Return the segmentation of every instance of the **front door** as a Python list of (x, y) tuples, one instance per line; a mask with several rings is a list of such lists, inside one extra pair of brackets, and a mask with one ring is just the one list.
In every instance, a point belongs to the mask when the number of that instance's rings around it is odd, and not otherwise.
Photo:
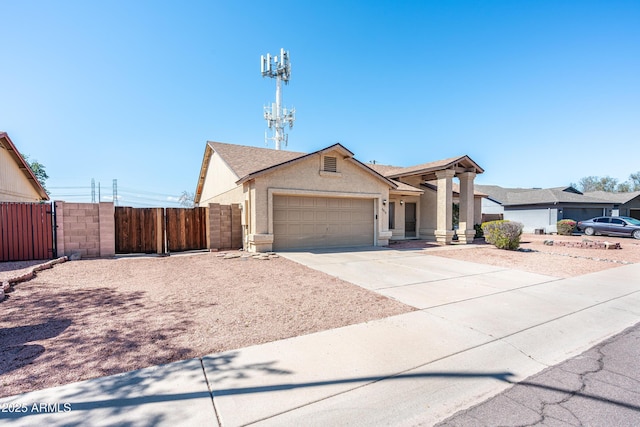
[(405, 203), (405, 237), (416, 237), (416, 203)]

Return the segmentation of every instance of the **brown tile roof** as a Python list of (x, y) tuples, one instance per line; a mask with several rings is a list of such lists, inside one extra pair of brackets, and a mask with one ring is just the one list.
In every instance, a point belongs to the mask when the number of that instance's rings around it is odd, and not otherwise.
[(254, 172), (268, 168), (307, 155), (306, 153), (288, 151), (231, 144), (209, 141), (208, 145), (221, 156), (236, 175), (241, 178)]
[(397, 187), (396, 191), (401, 192), (411, 192), (424, 193), (424, 190), (394, 179), (392, 179), (393, 182), (397, 184), (398, 187)]
[(370, 167), (386, 177), (394, 178), (404, 176), (414, 175), (448, 168), (458, 163), (462, 163), (466, 165), (466, 167), (474, 167), (478, 173), (482, 173), (483, 169), (467, 156), (459, 156), (416, 165), (408, 167), (401, 167), (389, 165), (373, 164), (366, 164)]
[[(437, 185), (437, 181), (428, 181), (423, 184), (426, 188), (429, 188), (433, 190), (437, 190), (438, 186)], [(458, 183), (453, 182), (452, 185), (452, 191), (455, 195), (459, 195), (460, 193), (460, 187)], [(474, 196), (479, 197), (486, 197), (489, 196), (485, 193), (478, 191), (474, 186)]]
[(367, 163), (365, 165), (382, 175), (385, 176), (391, 175), (400, 170), (404, 169), (404, 167), (402, 167), (387, 165)]

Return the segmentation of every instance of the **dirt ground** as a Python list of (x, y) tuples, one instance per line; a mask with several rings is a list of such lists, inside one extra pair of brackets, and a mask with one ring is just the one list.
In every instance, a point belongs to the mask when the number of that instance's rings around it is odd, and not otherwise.
[[(362, 322), (411, 311), (410, 307), (282, 258), (263, 260), (237, 258), (226, 261), (213, 252), (165, 257), (141, 257), (72, 261), (38, 273), (36, 279), (16, 284), (0, 308), (0, 397), (208, 354)], [(561, 277), (568, 277), (620, 266), (624, 262), (640, 263), (640, 241), (631, 239), (596, 237), (589, 240), (620, 242), (621, 250), (586, 249), (544, 245), (543, 240), (582, 242), (582, 237), (524, 235), (521, 247), (529, 252), (499, 250), (478, 240), (474, 245), (440, 246), (422, 241), (411, 241), (390, 245), (393, 249), (413, 248), (426, 254), (497, 265)], [(26, 272), (33, 262), (23, 263), (0, 263), (0, 280)]]

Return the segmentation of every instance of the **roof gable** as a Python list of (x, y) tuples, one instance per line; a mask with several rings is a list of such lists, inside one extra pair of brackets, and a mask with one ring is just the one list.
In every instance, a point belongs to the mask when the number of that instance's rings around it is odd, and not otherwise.
[(339, 143), (337, 143), (327, 147), (308, 154), (303, 154), (286, 161), (263, 168), (263, 169), (254, 171), (240, 178), (237, 183), (239, 184), (269, 173), (276, 170), (307, 159), (313, 156), (320, 155), (330, 152), (336, 151), (343, 155), (343, 157), (372, 175), (376, 178), (383, 181), (392, 188), (397, 188), (397, 184), (393, 181), (383, 176), (363, 163), (353, 157), (353, 153)]
[(373, 164), (367, 164), (367, 166), (377, 171), (384, 176), (392, 179), (410, 176), (421, 175), (425, 175), (425, 180), (432, 180), (436, 171), (447, 169), (460, 169), (466, 171), (472, 171), (476, 173), (482, 173), (485, 171), (468, 156), (464, 155), (421, 164), (408, 167), (401, 167), (389, 165)]
[(199, 203), (201, 197), (211, 158), (215, 151), (220, 158), (235, 175), (238, 179), (237, 184), (239, 184), (308, 158), (315, 155), (321, 155), (329, 152), (336, 151), (353, 164), (371, 174), (376, 178), (385, 182), (391, 188), (397, 188), (398, 184), (375, 171), (353, 157), (354, 154), (339, 143), (334, 144), (311, 153), (305, 153), (271, 149), (208, 141), (206, 146), (196, 189), (195, 202)]
[(6, 132), (0, 132), (0, 149), (6, 149), (8, 152), (10, 157), (14, 160), (21, 171), (23, 172), (24, 176), (29, 182), (35, 190), (42, 200), (50, 200), (50, 199), (46, 191), (37, 179), (31, 168), (23, 157), (19, 152), (11, 140)]

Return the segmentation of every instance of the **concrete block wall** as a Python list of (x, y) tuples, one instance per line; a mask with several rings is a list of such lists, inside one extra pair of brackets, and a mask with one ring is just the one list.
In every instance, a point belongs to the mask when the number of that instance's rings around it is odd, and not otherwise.
[(221, 240), (220, 217), (220, 204), (209, 204), (209, 219), (208, 223), (209, 235), (209, 249), (216, 250), (221, 248)]
[(208, 226), (209, 244), (209, 249), (214, 250), (238, 249), (242, 247), (242, 236), (241, 211), (237, 204), (229, 205), (223, 205), (216, 203), (211, 203), (209, 206), (209, 222)]
[(101, 203), (97, 204), (87, 203), (72, 203), (56, 201), (55, 206), (56, 212), (57, 236), (56, 240), (58, 256), (68, 256), (77, 253), (86, 258), (105, 257), (115, 256), (115, 224), (113, 203)]
[(238, 204), (231, 204), (231, 249), (238, 249), (243, 247), (242, 228), (241, 222), (242, 218), (242, 211)]

